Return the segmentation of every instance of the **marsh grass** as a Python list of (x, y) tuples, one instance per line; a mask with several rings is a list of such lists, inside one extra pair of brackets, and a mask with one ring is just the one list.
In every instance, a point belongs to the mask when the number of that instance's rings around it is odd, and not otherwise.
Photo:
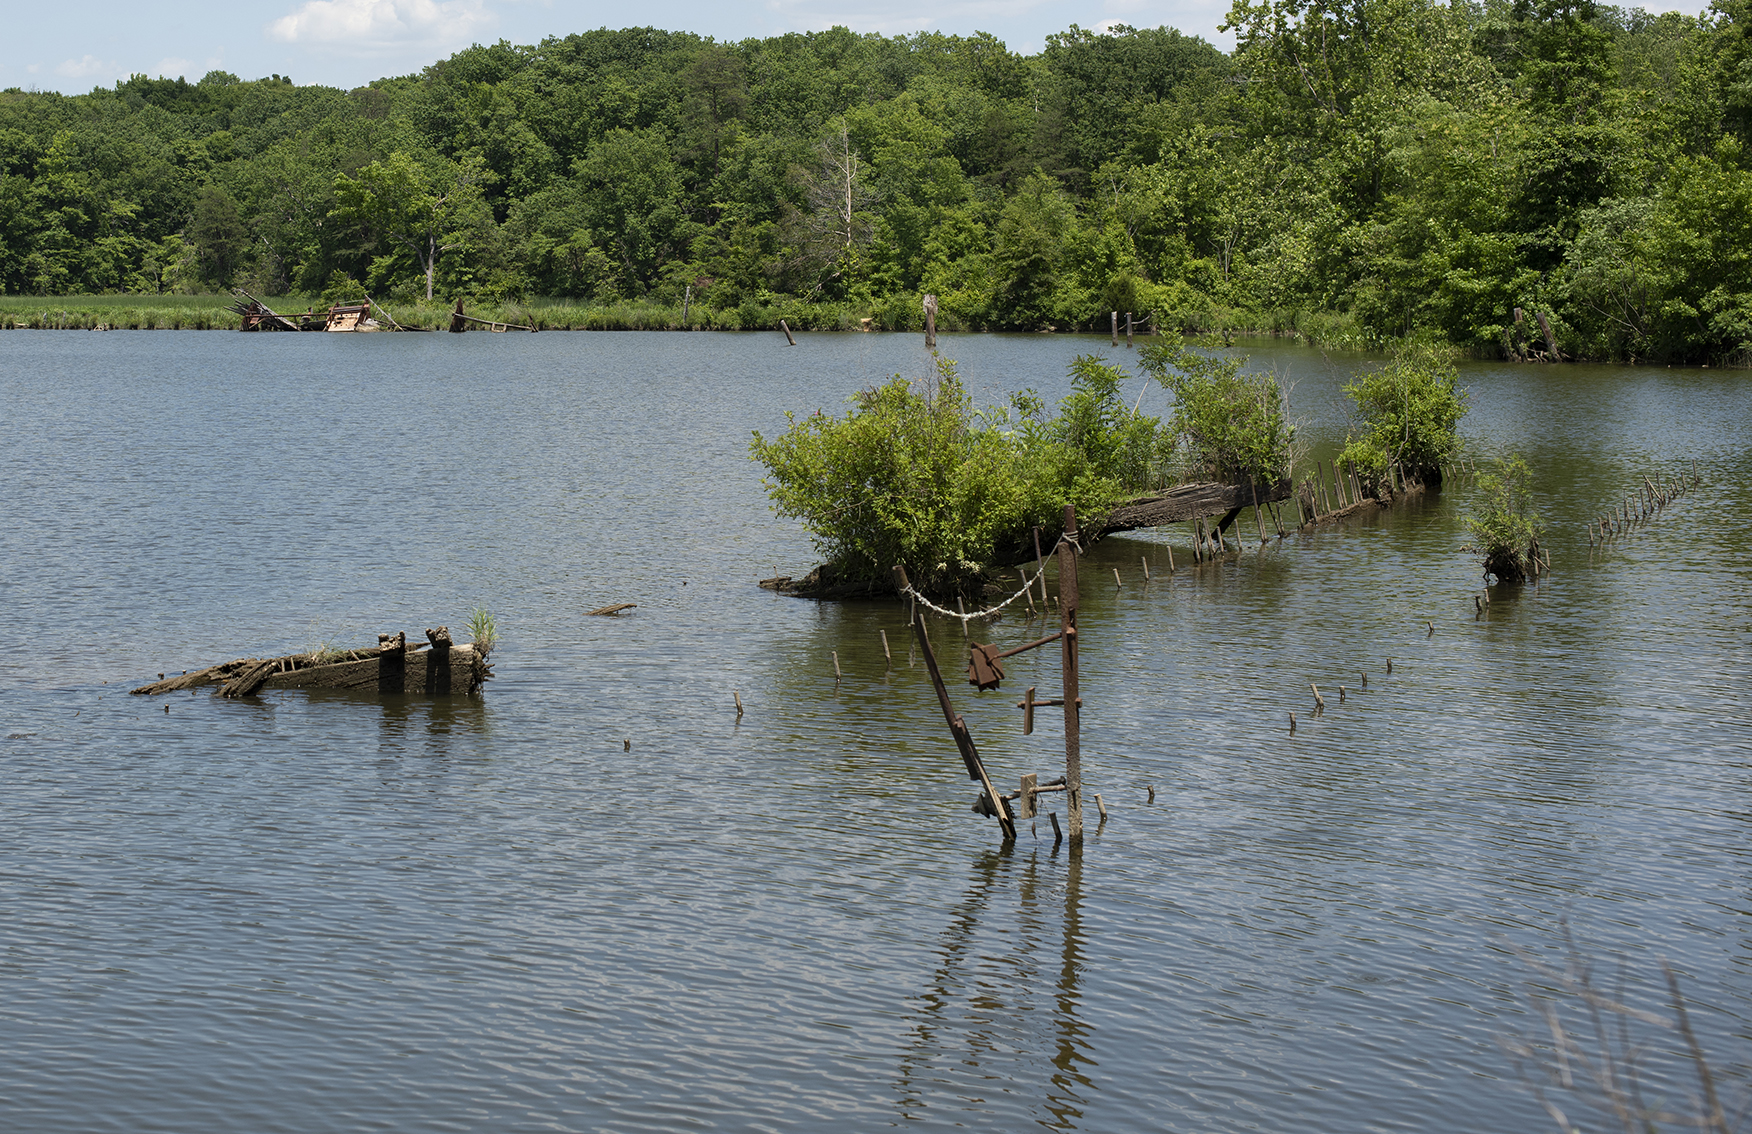
[(468, 632), (477, 652), (484, 658), (494, 649), (498, 641), (496, 621), (488, 609), (484, 607), (478, 607), (471, 612), (468, 622)]
[[(782, 298), (749, 299), (728, 307), (695, 301), (688, 306), (684, 323), (682, 304), (639, 300), (593, 303), (560, 297), (475, 302), (464, 297), (466, 312), (495, 323), (532, 324), (543, 330), (644, 331), (776, 331), (782, 319), (794, 331), (867, 331), (922, 332), (923, 318), (918, 295), (906, 294), (867, 300), (816, 302)], [(234, 298), (228, 294), (184, 295), (103, 294), (60, 296), (0, 296), (0, 329), (192, 329), (237, 330), (241, 319), (228, 309)], [(1183, 310), (1135, 313), (1139, 335), (1154, 319), (1161, 329), (1226, 336), (1250, 334), (1302, 337), (1311, 344), (1332, 349), (1367, 349), (1371, 347), (1350, 315), (1282, 310), (1257, 311), (1206, 304)], [(402, 326), (435, 331), (447, 329), (454, 299), (429, 301), (374, 295)], [(323, 295), (294, 293), (260, 298), (284, 315), (328, 309)], [(946, 333), (991, 330), (980, 318), (959, 316), (951, 306), (939, 312), (938, 329)], [(1105, 313), (1092, 324), (1069, 329), (1105, 329)]]

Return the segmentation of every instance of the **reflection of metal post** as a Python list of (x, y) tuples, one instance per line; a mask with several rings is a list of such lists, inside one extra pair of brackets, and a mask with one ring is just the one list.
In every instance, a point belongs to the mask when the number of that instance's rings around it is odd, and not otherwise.
[(1061, 614), (1063, 686), (1066, 768), (1066, 792), (1069, 817), (1069, 838), (1074, 846), (1080, 843), (1083, 832), (1080, 771), (1078, 654), (1076, 620), (1079, 603), (1077, 553), (1073, 543), (1077, 537), (1075, 508), (1067, 504), (1064, 510), (1065, 539), (1059, 547), (1059, 594)]

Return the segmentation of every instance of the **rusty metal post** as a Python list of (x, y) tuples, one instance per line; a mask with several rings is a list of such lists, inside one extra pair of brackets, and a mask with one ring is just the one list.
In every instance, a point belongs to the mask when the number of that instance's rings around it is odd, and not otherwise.
[(1066, 539), (1059, 547), (1059, 592), (1062, 640), (1063, 698), (1066, 765), (1066, 794), (1070, 828), (1069, 836), (1074, 846), (1081, 842), (1083, 832), (1080, 763), (1077, 613), (1079, 604), (1077, 552), (1072, 544), (1077, 535), (1075, 509), (1071, 504), (1064, 507), (1064, 527)]

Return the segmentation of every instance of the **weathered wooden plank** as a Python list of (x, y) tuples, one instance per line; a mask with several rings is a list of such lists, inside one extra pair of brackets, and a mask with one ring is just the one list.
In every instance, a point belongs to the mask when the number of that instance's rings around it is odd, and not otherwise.
[[(1231, 485), (1216, 483), (1178, 485), (1162, 494), (1134, 499), (1118, 506), (1107, 517), (1100, 530), (1102, 534), (1156, 526), (1167, 523), (1238, 512), (1242, 506), (1254, 504), (1256, 486), (1251, 484)], [(1258, 498), (1262, 503), (1290, 498), (1292, 486), (1287, 479), (1269, 486), (1257, 486)]]
[(369, 648), (328, 655), (298, 654), (269, 659), (239, 659), (136, 688), (131, 693), (152, 695), (217, 684), (225, 696), (249, 696), (263, 689), (307, 688), (376, 689), (383, 692), (439, 694), (476, 691), (491, 675), (491, 667), (471, 644), (430, 649), (422, 642), (402, 649)]
[[(268, 689), (295, 688), (354, 689), (393, 693), (422, 693), (441, 694), (469, 691), (478, 686), (490, 670), (471, 646), (456, 646), (446, 650), (429, 650), (417, 645), (403, 652), (385, 652), (373, 657), (270, 674), (262, 687)], [(477, 661), (484, 672), (477, 681), (476, 671)]]

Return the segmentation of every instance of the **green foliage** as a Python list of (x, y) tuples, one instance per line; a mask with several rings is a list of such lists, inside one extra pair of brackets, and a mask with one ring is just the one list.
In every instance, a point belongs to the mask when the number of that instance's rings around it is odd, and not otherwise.
[(0, 91), (0, 294), (166, 293), (242, 286), (261, 296), (320, 293), (339, 270), (385, 301), (462, 296), (476, 303), (564, 297), (602, 310), (575, 321), (635, 326), (690, 293), (702, 326), (757, 326), (770, 313), (807, 307), (825, 327), (853, 312), (883, 328), (916, 328), (919, 292), (936, 293), (943, 329), (1103, 330), (1110, 310), (1151, 315), (1164, 329), (1292, 331), (1327, 346), (1370, 347), (1432, 336), (1479, 355), (1520, 354), (1527, 343), (1513, 311), (1545, 314), (1568, 356), (1706, 361), (1752, 356), (1752, 201), (1745, 148), (1752, 134), (1752, 0), (1719, 0), (1704, 18), (1550, 0), (1458, 5), (1435, 0), (1232, 0), (1230, 54), (1168, 28), (1067, 29), (1026, 58), (989, 36), (855, 34), (843, 28), (726, 43), (650, 28), (601, 29), (527, 45), (475, 45), (413, 74), (346, 91), (215, 72), (198, 81), (138, 77), (80, 96)]
[(1030, 392), (1015, 396), (1010, 411), (975, 413), (951, 361), (939, 359), (934, 382), (921, 390), (898, 377), (855, 396), (847, 416), (836, 418), (819, 412), (797, 420), (778, 438), (752, 437), (751, 454), (769, 470), (768, 491), (778, 514), (800, 518), (839, 579), (885, 582), (896, 563), (905, 566), (914, 585), (928, 593), (977, 595), (985, 567), (1022, 549), (1022, 536), (1035, 524), (1054, 531), (1068, 502), (1092, 522), (1148, 477), (1163, 441), (1156, 420), (1130, 413), (1118, 393), (1124, 374), (1090, 357), (1073, 364), (1074, 389), (1053, 419), (1044, 419), (1042, 402)]
[(1364, 370), (1343, 388), (1354, 404), (1358, 428), (1339, 457), (1339, 462), (1353, 467), (1364, 480), (1378, 482), (1391, 464), (1396, 464), (1410, 477), (1426, 480), (1440, 476), (1440, 467), (1458, 452), (1457, 424), (1467, 411), (1467, 391), (1457, 388), (1457, 372), (1444, 349), (1420, 342), (1406, 343), (1389, 363)]
[(1478, 498), (1466, 521), (1485, 569), (1502, 581), (1517, 582), (1526, 578), (1540, 530), (1539, 516), (1533, 509), (1530, 489), (1531, 471), (1522, 457), (1511, 455), (1500, 458), (1479, 472), (1477, 480)]
[(1140, 356), (1143, 370), (1172, 393), (1175, 405), (1169, 431), (1182, 451), (1188, 475), (1230, 484), (1275, 484), (1288, 474), (1295, 427), (1285, 418), (1283, 393), (1275, 374), (1245, 371), (1246, 358), (1199, 354), (1177, 336), (1144, 345)]

